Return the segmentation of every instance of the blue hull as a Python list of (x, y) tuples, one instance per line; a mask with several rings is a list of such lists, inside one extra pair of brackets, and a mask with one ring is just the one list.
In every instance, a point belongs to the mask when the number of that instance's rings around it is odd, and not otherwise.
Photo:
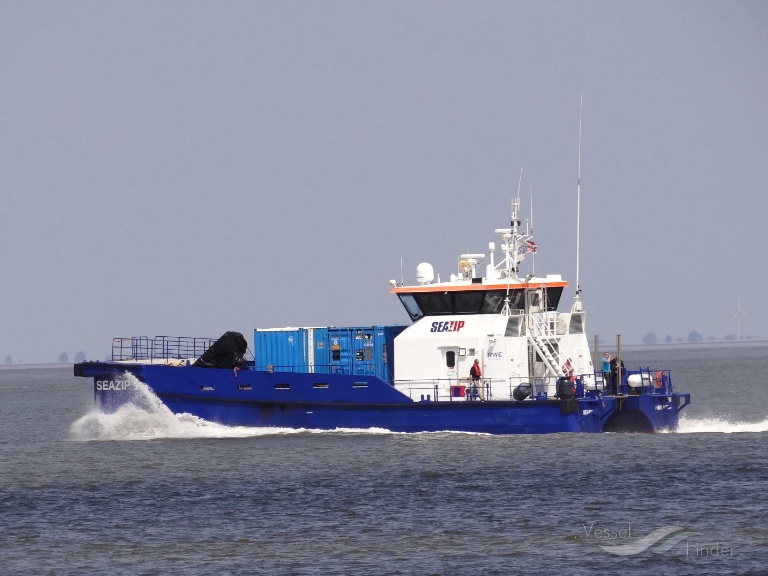
[(87, 362), (75, 365), (75, 375), (94, 378), (95, 399), (104, 411), (113, 411), (127, 402), (136, 402), (136, 383), (124, 374), (129, 373), (145, 384), (174, 414), (188, 413), (206, 420), (226, 425), (320, 429), (355, 428), (380, 428), (395, 432), (421, 432), (454, 431), (497, 434), (619, 431), (650, 432), (677, 427), (679, 411), (690, 401), (688, 395), (670, 394), (652, 394), (636, 396), (611, 396), (515, 401), (435, 401), (431, 398), (416, 402), (376, 377), (334, 374), (291, 373), (151, 365)]
[(213, 403), (201, 399), (164, 395), (159, 396), (174, 413), (190, 413), (207, 420), (229, 425), (262, 426), (317, 429), (358, 428), (380, 428), (395, 432), (423, 432), (456, 431), (497, 434), (571, 432), (600, 432), (596, 418), (579, 420), (576, 413), (564, 414), (559, 400), (526, 403), (506, 402), (459, 402), (447, 403), (425, 402), (397, 404), (330, 404), (291, 402), (275, 403), (244, 401), (217, 401)]

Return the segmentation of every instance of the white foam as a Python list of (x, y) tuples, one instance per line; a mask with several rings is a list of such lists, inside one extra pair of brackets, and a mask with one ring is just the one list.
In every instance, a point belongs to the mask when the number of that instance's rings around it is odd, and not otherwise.
[(680, 420), (676, 433), (755, 433), (768, 432), (768, 417), (759, 422), (732, 422), (722, 418), (717, 417), (707, 418), (691, 418), (683, 415)]

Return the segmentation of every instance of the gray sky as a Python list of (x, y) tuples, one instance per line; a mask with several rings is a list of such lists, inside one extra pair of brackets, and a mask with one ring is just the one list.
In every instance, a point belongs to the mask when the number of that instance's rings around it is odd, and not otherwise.
[(253, 327), (390, 324), (409, 321), (387, 281), (399, 277), (402, 257), (406, 282), (414, 282), (416, 264), (428, 260), (444, 278), (454, 271), (458, 253), (484, 251), (496, 227), (507, 225), (509, 204), (523, 166), (524, 211), (533, 187), (538, 274), (561, 273), (571, 282), (560, 308), (569, 308), (575, 288), (575, 224), (579, 99), (583, 93), (581, 282), (590, 333), (638, 342), (646, 332), (679, 337), (697, 329), (705, 338), (734, 333), (737, 296), (749, 317), (741, 333), (768, 337), (768, 9), (766, 2), (173, 2), (1, 2), (0, 7), (0, 315), (0, 361), (54, 362), (61, 351), (105, 358), (113, 336), (160, 335), (217, 336), (227, 330), (241, 330), (251, 342)]

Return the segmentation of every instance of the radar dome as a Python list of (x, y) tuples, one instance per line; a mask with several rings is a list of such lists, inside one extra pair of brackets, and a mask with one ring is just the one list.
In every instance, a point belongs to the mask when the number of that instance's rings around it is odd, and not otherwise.
[(428, 263), (424, 262), (419, 264), (416, 269), (417, 280), (419, 284), (428, 284), (434, 281), (434, 271), (432, 265)]

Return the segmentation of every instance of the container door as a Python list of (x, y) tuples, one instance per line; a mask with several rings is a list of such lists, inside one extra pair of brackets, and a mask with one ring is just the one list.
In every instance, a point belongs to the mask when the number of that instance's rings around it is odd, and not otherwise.
[(356, 329), (354, 332), (354, 339), (353, 343), (354, 353), (354, 373), (360, 375), (365, 375), (376, 376), (374, 353), (375, 333), (375, 329)]
[(333, 331), (329, 330), (328, 338), (330, 346), (329, 364), (331, 373), (352, 374), (352, 349), (350, 339), (350, 330), (338, 329)]
[(329, 359), (330, 351), (328, 332), (328, 328), (311, 328), (312, 336), (312, 340), (314, 348), (312, 359), (314, 363), (313, 372), (321, 374), (326, 374), (330, 373)]

